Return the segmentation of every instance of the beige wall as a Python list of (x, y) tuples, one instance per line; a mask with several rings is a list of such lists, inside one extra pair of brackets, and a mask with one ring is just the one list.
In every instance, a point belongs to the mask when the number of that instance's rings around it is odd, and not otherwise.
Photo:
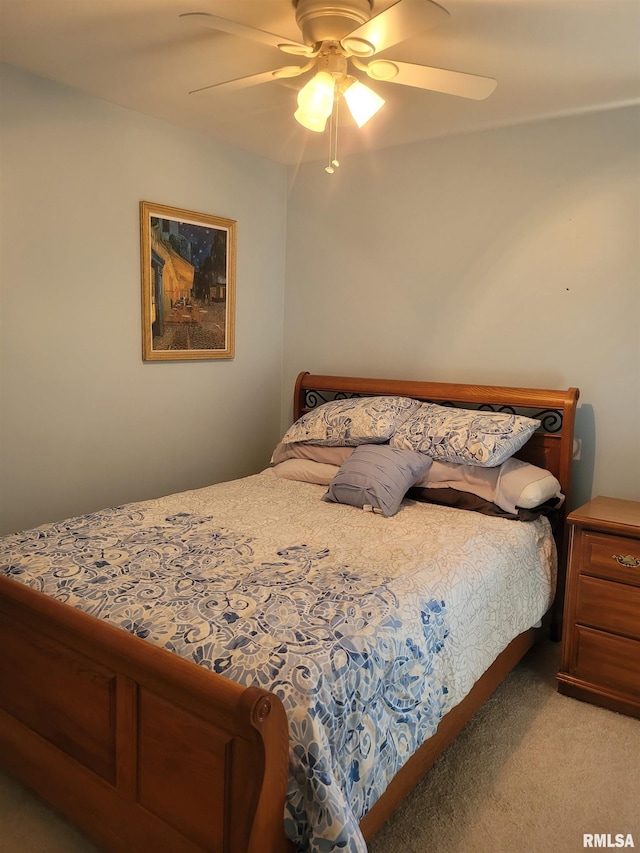
[[(127, 501), (158, 496), (253, 472), (267, 460), (279, 432), (286, 198), (285, 168), (217, 144), (212, 140), (120, 108), (4, 66), (1, 87), (0, 159), (2, 184), (0, 358), (0, 533)], [(141, 354), (139, 200), (147, 200), (238, 220), (236, 359), (230, 361), (142, 363)]]
[(639, 176), (640, 126), (638, 109), (622, 109), (428, 142), (343, 161), (337, 173), (329, 177), (319, 162), (292, 170), (288, 208), (283, 389), (283, 424), (290, 415), (290, 390), (298, 371), (550, 387), (580, 386), (582, 399), (576, 427), (582, 453), (576, 465), (576, 501), (598, 493), (640, 499), (640, 347)]

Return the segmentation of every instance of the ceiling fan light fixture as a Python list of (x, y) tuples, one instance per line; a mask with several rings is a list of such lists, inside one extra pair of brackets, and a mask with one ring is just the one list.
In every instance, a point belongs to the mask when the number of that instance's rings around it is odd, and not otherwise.
[(327, 72), (320, 71), (300, 90), (297, 97), (298, 109), (293, 116), (303, 126), (315, 132), (324, 132), (327, 120), (333, 110), (335, 90), (335, 81), (332, 75)]
[[(314, 76), (298, 93), (298, 107), (293, 115), (301, 125), (319, 134), (329, 128), (329, 154), (327, 173), (338, 167), (337, 150), (340, 102), (343, 96), (357, 125), (361, 129), (386, 103), (380, 96), (349, 74), (350, 65), (371, 79), (480, 101), (491, 95), (498, 83), (492, 78), (414, 63), (374, 58), (379, 54), (439, 22), (450, 14), (435, 0), (287, 0), (295, 9), (295, 20), (301, 33), (300, 41), (204, 12), (183, 13), (179, 17), (230, 35), (249, 39), (304, 59), (302, 64), (251, 74), (192, 90), (190, 93), (232, 91), (276, 80), (281, 81), (311, 72)], [(381, 11), (372, 7), (381, 4), (386, 7)]]
[(319, 133), (325, 132), (328, 117), (324, 117), (314, 116), (306, 113), (299, 108), (294, 114), (294, 118), (304, 127), (309, 130)]
[(370, 88), (355, 79), (352, 84), (345, 90), (344, 97), (351, 113), (358, 127), (362, 127), (369, 119), (373, 117), (385, 103), (385, 100)]

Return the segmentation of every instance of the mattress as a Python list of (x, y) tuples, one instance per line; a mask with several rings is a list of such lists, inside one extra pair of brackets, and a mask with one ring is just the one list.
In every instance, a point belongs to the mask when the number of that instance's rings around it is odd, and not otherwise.
[(551, 604), (555, 587), (556, 551), (547, 519), (524, 523), (405, 500), (397, 514), (389, 518), (321, 500), (323, 486), (280, 479), (269, 468), (254, 476), (155, 500), (114, 507), (0, 539), (0, 571), (40, 591), (245, 685), (256, 684), (277, 694), (285, 706), (290, 730), (290, 779), (284, 819), (286, 832), (301, 850), (366, 852), (358, 824), (413, 752), (434, 733), (442, 716), (464, 698), (475, 682), (513, 638), (539, 621)]

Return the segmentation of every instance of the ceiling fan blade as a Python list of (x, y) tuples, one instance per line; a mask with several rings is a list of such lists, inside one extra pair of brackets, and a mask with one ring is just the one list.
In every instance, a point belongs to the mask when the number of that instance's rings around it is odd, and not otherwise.
[(214, 90), (219, 91), (223, 90), (228, 92), (237, 90), (268, 82), (276, 82), (285, 79), (298, 76), (310, 68), (313, 62), (302, 66), (287, 66), (280, 68), (234, 79), (191, 90), (188, 94), (212, 93)]
[(343, 47), (357, 56), (369, 56), (401, 42), (422, 31), (443, 21), (450, 13), (432, 0), (399, 0), (391, 6), (351, 32), (340, 41)]
[(219, 31), (245, 38), (280, 49), (288, 53), (309, 56), (315, 52), (312, 47), (291, 40), (285, 37), (262, 30), (244, 25), (237, 22), (204, 12), (181, 13), (179, 17), (187, 21), (191, 21)]
[(497, 86), (497, 81), (493, 78), (455, 71), (397, 61), (375, 60), (367, 64), (358, 62), (357, 66), (366, 72), (372, 79), (420, 88), (476, 100), (482, 100), (490, 96)]

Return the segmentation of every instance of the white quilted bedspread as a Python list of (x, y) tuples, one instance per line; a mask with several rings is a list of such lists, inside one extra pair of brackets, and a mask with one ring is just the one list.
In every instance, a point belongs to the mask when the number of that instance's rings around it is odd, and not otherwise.
[(284, 827), (302, 851), (366, 851), (358, 825), (402, 764), (435, 730), (442, 715), (461, 700), (509, 641), (539, 620), (551, 604), (555, 582), (555, 548), (547, 519), (524, 523), (405, 500), (398, 514), (389, 518), (321, 500), (322, 486), (278, 479), (270, 469), (254, 476), (164, 498), (117, 507), (0, 539), (0, 572), (244, 684), (256, 683), (280, 695), (291, 725), (290, 780)]

